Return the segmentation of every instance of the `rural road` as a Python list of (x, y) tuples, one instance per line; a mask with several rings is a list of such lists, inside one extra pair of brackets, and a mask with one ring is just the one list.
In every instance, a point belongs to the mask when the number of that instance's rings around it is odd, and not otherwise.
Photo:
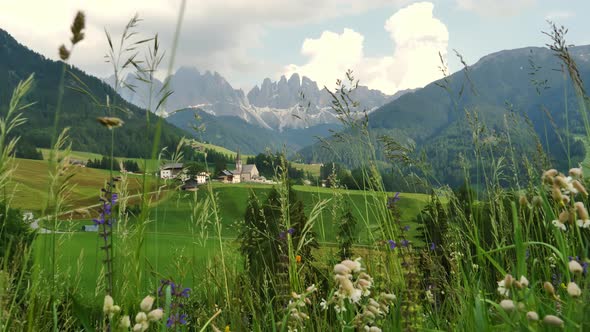
[[(39, 222), (49, 218), (53, 216), (49, 215), (34, 220), (34, 221), (29, 224), (31, 229), (41, 234), (47, 234), (54, 232), (50, 230), (45, 228), (40, 227)], [(59, 216), (74, 212), (81, 209), (89, 209), (98, 207), (103, 203), (99, 203), (92, 205), (81, 208), (74, 209), (60, 213)], [(162, 190), (160, 191), (153, 191), (146, 194), (151, 195), (159, 192), (162, 193), (169, 190)], [(140, 196), (144, 194), (142, 193), (127, 196), (128, 199)], [(67, 232), (57, 231), (56, 234), (69, 233)]]

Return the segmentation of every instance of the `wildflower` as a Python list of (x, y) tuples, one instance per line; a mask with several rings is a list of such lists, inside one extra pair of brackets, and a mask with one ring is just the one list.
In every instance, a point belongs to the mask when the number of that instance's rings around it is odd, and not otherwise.
[(569, 269), (571, 273), (582, 273), (583, 271), (583, 269), (579, 262), (570, 258), (570, 260), (568, 264)]
[(436, 246), (435, 242), (431, 242), (430, 246), (429, 250), (430, 248), (430, 251), (434, 251), (436, 250)]
[(119, 326), (125, 329), (127, 329), (129, 328), (131, 323), (130, 321), (130, 317), (128, 315), (124, 315), (126, 316), (121, 317), (119, 324)]
[(293, 228), (289, 228), (287, 231), (288, 234), (293, 235), (295, 233), (295, 229)]
[(513, 301), (505, 299), (500, 302), (500, 305), (503, 310), (510, 312), (515, 310), (515, 305)]
[(403, 231), (405, 231), (406, 232), (410, 230), (410, 226), (409, 225), (405, 225), (407, 226), (404, 226)]
[(503, 296), (509, 296), (510, 294), (510, 288), (512, 288), (512, 283), (514, 279), (511, 274), (507, 274), (502, 280), (498, 281), (498, 293)]
[(588, 196), (588, 193), (585, 187), (577, 180), (573, 180), (572, 183), (573, 187), (577, 190), (575, 191), (582, 193), (586, 196)]
[(558, 171), (554, 169), (550, 169), (550, 170), (545, 171), (542, 176), (542, 180), (544, 183), (551, 184), (553, 183), (553, 179), (558, 173)]
[(140, 307), (143, 312), (149, 312), (151, 309), (153, 305), (154, 301), (154, 297), (148, 295), (148, 296), (145, 297), (140, 304)]
[(302, 259), (303, 258), (299, 255), (296, 255), (295, 259), (296, 257), (296, 263), (301, 263)]
[(140, 323), (148, 321), (147, 320), (147, 316), (145, 312), (140, 312), (136, 315), (135, 319), (136, 323)]
[(524, 276), (521, 276), (521, 279), (520, 277), (519, 281), (524, 287), (528, 287), (529, 283), (528, 279)]
[(103, 311), (105, 314), (109, 314), (112, 310), (114, 306), (114, 302), (113, 298), (110, 295), (106, 295), (104, 299), (103, 310)]
[(408, 248), (406, 247), (408, 247), (410, 242), (407, 239), (403, 239), (401, 242), (402, 247)]
[(162, 319), (163, 315), (163, 310), (159, 308), (157, 309), (155, 309), (149, 312), (147, 316), (148, 320), (152, 322)]
[(349, 268), (351, 271), (356, 273), (361, 271), (360, 257), (359, 259), (358, 257), (355, 261), (349, 260), (345, 260), (340, 263), (342, 264)]
[(548, 315), (544, 317), (543, 322), (544, 323), (551, 326), (559, 327), (563, 327), (564, 323), (559, 317), (552, 315)]
[(568, 294), (572, 297), (577, 297), (581, 296), (581, 292), (582, 292), (579, 286), (574, 282), (569, 282), (567, 286), (567, 290)]
[(339, 275), (347, 275), (351, 273), (351, 271), (346, 265), (342, 264), (336, 264), (334, 267), (334, 272)]
[(225, 332), (232, 332), (230, 330), (230, 326), (228, 325), (226, 325), (224, 331)]
[(588, 211), (587, 211), (582, 202), (576, 202), (574, 205), (578, 218), (584, 220), (589, 219)]
[(187, 317), (186, 314), (180, 314), (176, 313), (178, 314), (173, 314), (169, 316), (166, 326), (169, 328), (170, 328), (177, 325), (185, 325), (187, 324), (186, 317)]
[(98, 117), (97, 120), (98, 122), (109, 129), (116, 128), (116, 127), (120, 127), (125, 123), (120, 118), (112, 117)]
[(397, 191), (393, 197), (388, 197), (387, 202), (387, 207), (390, 209), (392, 209), (394, 206), (396, 202), (400, 200), (399, 194), (401, 194), (398, 192)]
[(397, 245), (395, 241), (393, 240), (388, 240), (389, 246), (391, 250), (395, 249)]
[(320, 307), (322, 310), (326, 310), (328, 309), (328, 305), (326, 300), (324, 299), (322, 299), (320, 303)]
[(555, 227), (562, 230), (562, 231), (566, 231), (567, 228), (565, 224), (560, 222), (559, 220), (553, 220), (552, 223)]
[(530, 312), (527, 312), (526, 317), (528, 321), (537, 321), (539, 320), (539, 316), (536, 312), (532, 311), (528, 311)]
[(571, 168), (569, 171), (569, 175), (575, 178), (577, 178), (579, 179), (583, 177), (583, 173), (582, 168)]
[(550, 282), (545, 282), (543, 286), (546, 292), (550, 295), (555, 296), (555, 290), (553, 286)]
[(133, 328), (133, 332), (140, 332), (144, 331), (143, 329), (143, 325), (140, 323), (136, 323), (138, 324), (135, 324)]

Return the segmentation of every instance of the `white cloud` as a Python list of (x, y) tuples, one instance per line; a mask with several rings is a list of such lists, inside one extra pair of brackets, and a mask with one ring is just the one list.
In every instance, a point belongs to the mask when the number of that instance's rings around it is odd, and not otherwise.
[(561, 20), (565, 20), (571, 18), (575, 16), (575, 14), (573, 11), (561, 10), (555, 10), (557, 11), (552, 11), (548, 13), (545, 17), (546, 20), (554, 21)]
[[(232, 76), (256, 71), (266, 64), (249, 56), (249, 50), (261, 44), (261, 36), (272, 26), (297, 25), (364, 11), (374, 8), (399, 4), (408, 0), (298, 0), (188, 0), (177, 56), (176, 64), (194, 66), (202, 70), (217, 70), (232, 81)], [(87, 16), (87, 38), (75, 50), (71, 62), (85, 70), (100, 76), (105, 76), (110, 73), (109, 67), (102, 62), (106, 50), (105, 27), (116, 36), (131, 17), (137, 12), (143, 20), (138, 28), (147, 37), (159, 32), (162, 49), (170, 49), (180, 1), (108, 0), (93, 1), (77, 0), (67, 1), (21, 0), (16, 1), (0, 1), (0, 28), (5, 29), (20, 42), (50, 58), (57, 59), (57, 47), (69, 39), (69, 26), (76, 10), (83, 10)]]
[(439, 52), (446, 58), (449, 35), (446, 26), (439, 20), (433, 16), (434, 4), (427, 2), (422, 2), (413, 4), (401, 9), (391, 16), (385, 23), (384, 29), (389, 32), (395, 50), (392, 55), (381, 57), (366, 57), (363, 52), (363, 44), (364, 38), (361, 34), (346, 28), (342, 34), (326, 31), (317, 39), (305, 39), (301, 52), (309, 58), (308, 63), (301, 65), (290, 64), (285, 70), (285, 74), (289, 75), (295, 72), (309, 77), (320, 84), (334, 89), (336, 77), (341, 79), (347, 69), (353, 69), (356, 77), (360, 79), (361, 84), (392, 94), (399, 90), (421, 87), (441, 77)]
[(482, 16), (491, 16), (502, 17), (515, 15), (535, 4), (537, 0), (456, 0), (457, 5), (460, 9), (475, 12)]

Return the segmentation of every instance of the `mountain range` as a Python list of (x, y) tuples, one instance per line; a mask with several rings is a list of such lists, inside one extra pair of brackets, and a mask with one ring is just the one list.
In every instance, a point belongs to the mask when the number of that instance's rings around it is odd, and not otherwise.
[[(372, 112), (368, 118), (368, 128), (377, 149), (378, 159), (387, 160), (388, 155), (402, 154), (416, 163), (425, 156), (432, 177), (443, 183), (458, 185), (465, 180), (465, 172), (459, 165), (469, 165), (467, 169), (473, 176), (478, 172), (491, 171), (499, 156), (503, 156), (503, 166), (520, 170), (526, 177), (526, 167), (532, 166), (538, 170), (548, 167), (557, 167), (561, 169), (577, 166), (586, 156), (585, 146), (580, 137), (585, 137), (586, 133), (573, 86), (558, 57), (549, 48), (537, 47), (528, 47), (519, 49), (501, 51), (485, 56), (473, 65), (415, 91), (406, 94)], [(300, 151), (307, 161), (322, 162), (339, 160), (353, 168), (363, 162), (360, 156), (351, 151), (351, 144), (334, 138), (326, 140), (331, 149), (325, 149), (326, 143), (317, 143)], [(581, 79), (586, 82), (590, 81), (590, 46), (577, 46), (569, 49), (577, 65)], [(350, 130), (338, 134), (348, 133), (353, 137), (357, 134)], [(473, 151), (480, 151), (483, 155), (477, 158)], [(546, 153), (545, 157), (539, 154), (541, 146)], [(399, 151), (388, 151), (393, 145)], [(389, 144), (393, 140), (399, 144)], [(398, 159), (394, 164), (401, 165)]]
[[(294, 74), (288, 79), (282, 75), (277, 83), (268, 78), (264, 79), (259, 88), (258, 84), (246, 94), (240, 89), (235, 89), (219, 73), (207, 71), (203, 73), (192, 67), (180, 67), (170, 78), (170, 88), (173, 92), (167, 102), (167, 107), (170, 112), (188, 108), (201, 110), (215, 116), (234, 116), (259, 127), (280, 132), (289, 129), (300, 129), (319, 125), (336, 124), (340, 122), (331, 105), (331, 96), (325, 88), (320, 89), (316, 83), (307, 77)], [(377, 90), (372, 90), (360, 85), (355, 91), (353, 96), (365, 108), (354, 110), (359, 112), (365, 110), (370, 112), (403, 94), (401, 91), (394, 96), (389, 96)], [(126, 84), (136, 87), (134, 92), (128, 89), (123, 89), (121, 93), (126, 100), (142, 107), (147, 107), (149, 92), (146, 85), (139, 81), (133, 75), (127, 75)], [(154, 90), (161, 89), (162, 81), (154, 80)], [(112, 82), (112, 76), (106, 82)]]

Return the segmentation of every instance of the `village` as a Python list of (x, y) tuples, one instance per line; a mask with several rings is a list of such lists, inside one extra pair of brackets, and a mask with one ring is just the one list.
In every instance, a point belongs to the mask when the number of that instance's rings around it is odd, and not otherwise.
[(205, 184), (210, 181), (232, 184), (241, 183), (250, 183), (275, 184), (276, 182), (267, 179), (259, 174), (259, 172), (255, 164), (249, 164), (243, 165), (239, 150), (235, 160), (235, 169), (231, 170), (225, 169), (218, 173), (213, 175), (207, 172), (200, 172), (196, 174), (189, 174), (183, 163), (169, 163), (162, 165), (159, 171), (159, 178), (166, 180), (178, 180), (183, 183), (180, 189), (188, 191), (193, 191), (197, 190), (198, 186)]

